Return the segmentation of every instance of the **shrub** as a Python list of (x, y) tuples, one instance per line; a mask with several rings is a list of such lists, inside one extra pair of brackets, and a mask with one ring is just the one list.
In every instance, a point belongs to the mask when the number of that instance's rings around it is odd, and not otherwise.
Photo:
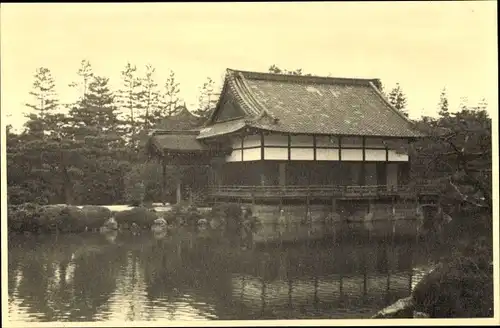
[(186, 223), (186, 212), (182, 206), (178, 204), (172, 206), (170, 211), (164, 213), (164, 218), (167, 222), (169, 225), (176, 224), (182, 225)]
[(98, 206), (85, 206), (81, 209), (75, 206), (59, 205), (50, 205), (42, 206), (30, 203), (19, 205), (10, 205), (8, 209), (8, 229), (12, 232), (42, 232), (49, 233), (60, 232), (64, 233), (75, 232), (83, 232), (86, 228), (91, 229), (98, 229), (111, 215), (111, 211), (106, 208)]
[(480, 240), (467, 246), (449, 259), (442, 261), (432, 272), (427, 275), (418, 283), (413, 292), (416, 311), (427, 313), (433, 318), (493, 317), (493, 275), (491, 249), (487, 241)]
[(217, 205), (213, 207), (209, 215), (210, 217), (218, 219), (219, 218), (223, 218), (226, 224), (226, 229), (233, 231), (237, 231), (241, 228), (242, 220), (242, 211), (241, 206), (237, 204), (227, 203), (217, 204)]
[(9, 231), (18, 233), (25, 232), (38, 232), (41, 228), (39, 219), (41, 211), (42, 206), (32, 203), (26, 203), (21, 205), (9, 205), (8, 212), (8, 227)]
[(119, 226), (126, 226), (130, 227), (134, 222), (139, 226), (143, 228), (150, 228), (155, 219), (159, 218), (158, 217), (155, 211), (142, 207), (138, 207), (123, 211), (115, 213), (115, 219)]
[(196, 226), (198, 222), (202, 217), (202, 216), (197, 207), (195, 206), (190, 206), (187, 208), (187, 212), (185, 214), (185, 218), (186, 224), (192, 226)]
[(104, 223), (106, 221), (111, 217), (112, 213), (109, 209), (104, 207), (98, 206), (83, 206), (81, 210), (82, 214), (83, 214), (85, 223), (88, 229), (99, 229)]

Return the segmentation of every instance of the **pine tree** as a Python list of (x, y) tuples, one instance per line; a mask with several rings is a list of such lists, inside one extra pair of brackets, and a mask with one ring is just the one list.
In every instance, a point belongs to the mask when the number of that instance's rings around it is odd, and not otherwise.
[(408, 114), (405, 109), (407, 101), (406, 97), (402, 91), (401, 87), (400, 87), (399, 83), (397, 83), (395, 88), (392, 89), (388, 96), (388, 99), (392, 106), (403, 113), (408, 118)]
[(176, 80), (175, 73), (171, 70), (166, 82), (164, 86), (165, 88), (165, 92), (163, 95), (161, 105), (161, 114), (160, 112), (161, 117), (157, 116), (156, 119), (158, 120), (164, 117), (172, 116), (177, 114), (179, 106), (178, 107), (179, 101), (179, 93), (180, 91), (179, 84)]
[(141, 93), (140, 87), (141, 83), (140, 79), (136, 75), (137, 69), (135, 65), (133, 66), (128, 62), (125, 68), (121, 73), (123, 88), (119, 92), (119, 99), (118, 101), (121, 107), (123, 112), (126, 113), (128, 124), (128, 129), (132, 138), (135, 134), (137, 125), (136, 118), (136, 113), (140, 108), (140, 104), (139, 100)]
[(87, 93), (88, 87), (91, 82), (93, 79), (94, 75), (90, 62), (87, 60), (82, 60), (81, 63), (79, 70), (78, 69), (77, 74), (81, 79), (81, 80), (77, 82), (73, 82), (68, 85), (71, 87), (76, 88), (80, 88), (81, 96), (80, 100), (81, 99), (83, 99)]
[(127, 161), (130, 156), (129, 148), (125, 147), (124, 132), (120, 124), (121, 122), (118, 117), (119, 110), (115, 104), (113, 92), (109, 89), (109, 78), (95, 76), (89, 84), (85, 97), (72, 108), (69, 113), (71, 126), (68, 135), (72, 136), (73, 141), (72, 152), (79, 157), (78, 161), (73, 157), (67, 160), (66, 164), (74, 167), (74, 171), (80, 172), (78, 179), (74, 179), (74, 192), (79, 202), (96, 204), (115, 201), (121, 197), (121, 181), (123, 166), (122, 161)]
[(118, 117), (118, 109), (115, 105), (113, 92), (109, 89), (109, 79), (104, 77), (95, 76), (89, 84), (87, 92), (84, 98), (69, 110), (70, 121), (72, 126), (73, 137), (77, 139), (85, 138), (87, 136), (96, 136), (103, 133), (112, 133), (120, 136), (123, 132), (120, 127), (120, 121)]
[(158, 85), (154, 79), (155, 68), (148, 64), (146, 67), (146, 71), (145, 75), (142, 79), (142, 84), (141, 82), (142, 89), (139, 95), (139, 99), (138, 100), (140, 104), (139, 106), (143, 111), (139, 117), (143, 123), (143, 129), (147, 130), (153, 126), (154, 122), (154, 114), (159, 110), (160, 102), (159, 96)]
[(198, 109), (194, 113), (199, 116), (205, 118), (209, 118), (214, 109), (217, 101), (217, 95), (214, 91), (214, 81), (208, 76), (207, 80), (200, 89), (200, 94), (198, 100), (199, 100)]
[(439, 110), (439, 115), (442, 117), (449, 117), (449, 111), (448, 98), (446, 92), (446, 88), (443, 88), (443, 89), (440, 95)]
[(53, 132), (54, 128), (54, 121), (52, 118), (54, 111), (59, 107), (59, 102), (55, 88), (55, 82), (49, 69), (44, 67), (40, 67), (36, 71), (33, 84), (33, 89), (29, 94), (34, 98), (32, 103), (27, 103), (26, 106), (30, 108), (35, 112), (29, 113), (25, 116), (29, 119), (26, 125), (29, 131), (42, 135)]

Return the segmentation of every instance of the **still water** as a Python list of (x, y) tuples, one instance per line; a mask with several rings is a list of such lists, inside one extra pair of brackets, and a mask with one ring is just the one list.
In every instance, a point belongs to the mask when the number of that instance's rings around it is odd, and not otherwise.
[[(121, 321), (194, 320), (303, 319), (368, 318), (382, 308), (400, 298), (408, 296), (411, 289), (429, 267), (428, 248), (411, 241), (367, 241), (324, 239), (314, 242), (278, 243), (266, 244), (261, 241), (274, 230), (273, 241), (280, 232), (274, 228), (262, 228), (264, 233), (260, 235), (260, 243), (254, 243), (253, 247), (241, 247), (241, 241), (232, 239), (218, 231), (173, 230), (166, 235), (156, 236), (148, 231), (136, 236), (124, 232), (116, 235), (105, 235), (97, 233), (51, 236), (11, 236), (9, 240), (8, 271), (9, 321)], [(302, 233), (300, 226), (293, 231)], [(320, 226), (316, 231), (323, 231)]]

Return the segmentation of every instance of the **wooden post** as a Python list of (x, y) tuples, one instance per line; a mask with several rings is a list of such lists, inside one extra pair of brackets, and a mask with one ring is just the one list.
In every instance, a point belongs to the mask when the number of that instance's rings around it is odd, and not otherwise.
[(334, 197), (332, 197), (331, 202), (331, 209), (330, 218), (329, 222), (331, 226), (334, 226), (335, 222), (336, 212), (336, 198)]
[(366, 267), (363, 274), (363, 296), (367, 296), (367, 276)]
[(393, 196), (391, 197), (392, 203), (392, 233), (391, 231), (392, 237), (392, 242), (394, 242), (395, 236), (395, 232), (396, 214), (396, 210), (395, 197)]
[(390, 294), (390, 269), (388, 268), (387, 278), (386, 293), (386, 297), (389, 298)]
[(262, 304), (262, 312), (266, 311), (265, 310), (266, 300), (266, 285), (264, 280), (262, 280), (261, 296)]
[(412, 292), (413, 276), (413, 268), (411, 265), (409, 272), (409, 294), (413, 293)]
[(319, 301), (318, 295), (318, 291), (319, 283), (317, 273), (314, 278), (314, 302), (315, 308), (316, 308)]
[(181, 183), (180, 177), (177, 181), (176, 190), (176, 203), (179, 204), (182, 202)]
[(306, 222), (310, 223), (310, 212), (309, 214), (310, 208), (310, 202), (309, 191), (308, 194), (306, 197)]
[(167, 181), (166, 176), (166, 163), (164, 157), (162, 160), (162, 201), (165, 206), (167, 201), (166, 188)]
[(342, 301), (343, 298), (343, 275), (341, 271), (340, 275), (339, 284), (339, 296)]

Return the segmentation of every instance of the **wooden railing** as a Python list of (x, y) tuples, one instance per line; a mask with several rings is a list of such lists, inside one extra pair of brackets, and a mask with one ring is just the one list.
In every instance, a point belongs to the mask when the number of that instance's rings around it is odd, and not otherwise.
[(355, 197), (366, 197), (389, 196), (427, 194), (436, 194), (436, 187), (433, 185), (402, 185), (398, 186), (378, 185), (354, 186), (326, 185), (320, 185), (298, 186), (294, 185), (282, 186), (277, 185), (267, 186), (224, 185), (209, 187), (209, 193), (214, 196), (246, 196), (250, 197), (269, 196), (285, 197), (304, 196)]

